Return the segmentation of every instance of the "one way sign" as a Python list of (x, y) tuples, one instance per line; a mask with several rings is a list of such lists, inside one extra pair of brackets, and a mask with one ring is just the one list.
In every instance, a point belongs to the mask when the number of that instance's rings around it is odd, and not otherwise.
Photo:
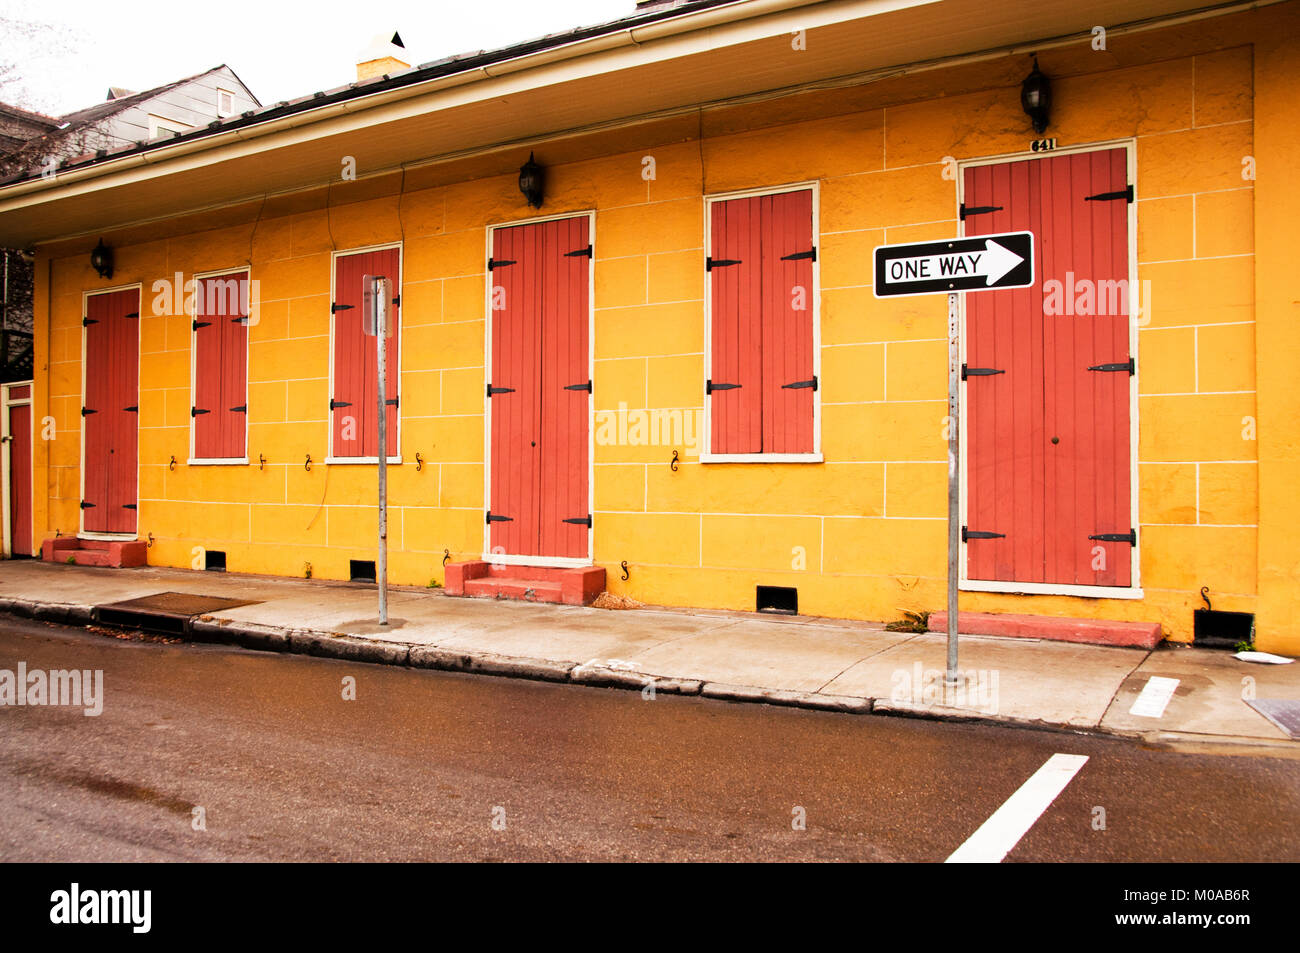
[(876, 297), (887, 297), (953, 293), (1028, 287), (1034, 284), (1034, 241), (1032, 232), (1013, 232), (925, 243), (879, 246), (875, 249), (874, 292)]

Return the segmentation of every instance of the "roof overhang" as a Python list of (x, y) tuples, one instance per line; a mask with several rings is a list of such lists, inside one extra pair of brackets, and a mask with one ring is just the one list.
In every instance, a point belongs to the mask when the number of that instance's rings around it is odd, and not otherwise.
[[(1094, 24), (1139, 24), (1171, 17), (1214, 15), (1263, 3), (1208, 7), (1184, 0), (1097, 0), (1083, 7), (1074, 0), (1037, 0), (1032, 4), (991, 4), (984, 0), (748, 0), (704, 9), (563, 44), (437, 78), (331, 102), (316, 108), (0, 187), (0, 246), (22, 247), (337, 182), (343, 156), (356, 156), (358, 174), (372, 174), (431, 162), (705, 104), (770, 93), (952, 57), (1007, 50), (1071, 36), (1084, 43)], [(795, 50), (789, 39), (795, 31), (806, 30), (806, 50)]]

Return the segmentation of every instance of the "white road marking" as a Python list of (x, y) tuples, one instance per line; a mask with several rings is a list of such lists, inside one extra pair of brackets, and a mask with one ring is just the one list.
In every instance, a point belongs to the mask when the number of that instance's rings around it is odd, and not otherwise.
[(1088, 760), (1088, 756), (1056, 753), (1050, 758), (944, 862), (949, 863), (999, 863), (1019, 842)]
[(1143, 717), (1161, 718), (1179, 683), (1179, 679), (1156, 676), (1151, 676), (1130, 710), (1130, 714)]

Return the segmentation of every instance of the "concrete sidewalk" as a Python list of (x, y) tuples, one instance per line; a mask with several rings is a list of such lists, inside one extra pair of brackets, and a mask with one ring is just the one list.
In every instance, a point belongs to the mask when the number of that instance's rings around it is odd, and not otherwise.
[[(956, 690), (942, 688), (946, 641), (942, 635), (887, 632), (879, 624), (734, 612), (656, 608), (614, 611), (582, 607), (446, 597), (440, 590), (390, 589), (390, 628), (377, 626), (375, 588), (356, 584), (147, 568), (114, 570), (18, 560), (0, 562), (0, 609), (61, 622), (90, 623), (96, 606), (169, 591), (246, 600), (251, 603), (197, 617), (189, 624), (189, 638), (331, 657), (597, 685), (686, 694), (862, 713), (893, 713), (1096, 731), (1155, 741), (1223, 741), (1300, 746), (1242, 700), (1247, 686), (1260, 698), (1300, 700), (1300, 666), (1244, 663), (1225, 652), (1169, 647), (1152, 651), (986, 636), (962, 636), (960, 666), (965, 677)], [(1133, 702), (1152, 675), (1180, 680), (1175, 695), (1159, 718), (1130, 714)]]

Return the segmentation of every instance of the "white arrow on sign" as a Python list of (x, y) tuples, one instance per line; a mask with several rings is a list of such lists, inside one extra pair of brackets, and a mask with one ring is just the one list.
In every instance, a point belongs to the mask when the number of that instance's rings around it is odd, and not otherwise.
[(984, 251), (960, 252), (917, 257), (892, 259), (887, 262), (886, 283), (900, 284), (928, 280), (985, 276), (985, 285), (992, 285), (1026, 259), (1021, 256), (990, 239), (986, 243)]

